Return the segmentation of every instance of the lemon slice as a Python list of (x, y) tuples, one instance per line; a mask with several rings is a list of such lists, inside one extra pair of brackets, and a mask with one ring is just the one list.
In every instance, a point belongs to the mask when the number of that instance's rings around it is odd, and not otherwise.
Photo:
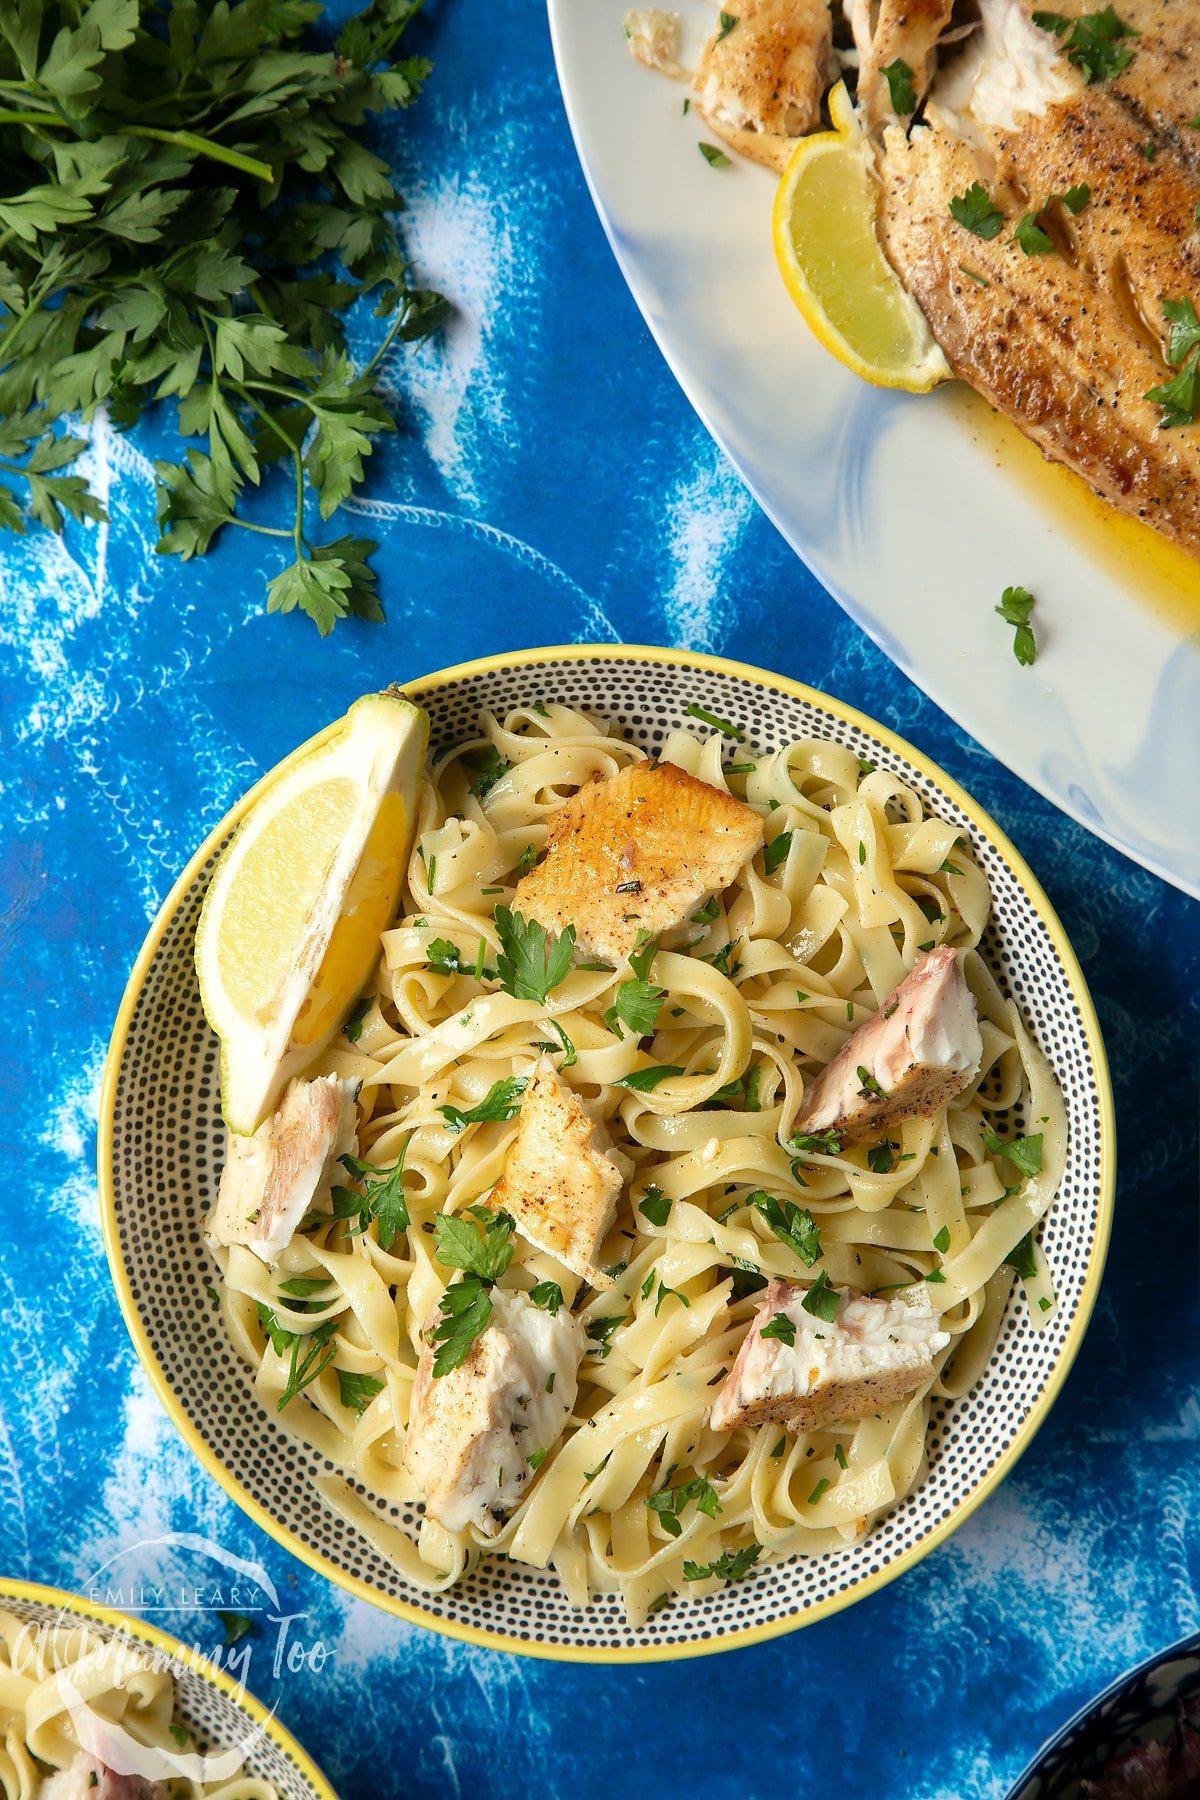
[(196, 961), (205, 1016), (221, 1041), (222, 1104), (227, 1125), (236, 1133), (252, 1133), (272, 1109), (286, 1081), (309, 1065), (335, 1032), (378, 959), (380, 934), (395, 913), (415, 826), (418, 784), (428, 743), (429, 722), (424, 711), (391, 693), (360, 698), (327, 741), (295, 763), (259, 796), (221, 857), (208, 889), (196, 937)]
[(829, 95), (834, 130), (803, 138), (789, 160), (778, 189), (772, 218), (775, 254), (790, 295), (819, 340), (839, 360), (869, 383), (923, 393), (953, 374), (922, 313), (885, 259), (876, 234), (876, 183), (870, 146), (860, 128), (842, 82)]

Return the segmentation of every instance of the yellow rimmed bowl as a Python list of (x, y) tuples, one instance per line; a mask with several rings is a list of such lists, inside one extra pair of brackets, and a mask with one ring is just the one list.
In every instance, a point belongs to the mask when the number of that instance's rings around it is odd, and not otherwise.
[[(774, 1564), (704, 1600), (678, 1600), (636, 1628), (625, 1622), (617, 1596), (601, 1597), (585, 1613), (572, 1610), (553, 1575), (496, 1558), (446, 1594), (428, 1595), (409, 1589), (386, 1557), (324, 1503), (314, 1481), (332, 1465), (296, 1443), (262, 1407), (212, 1308), (200, 1221), (214, 1201), (224, 1150), (216, 1042), (203, 1018), (193, 961), (194, 933), (215, 860), (258, 791), (252, 789), (201, 845), (163, 905), (138, 958), (118, 1015), (102, 1092), (98, 1176), (106, 1245), (119, 1300), (141, 1360), (170, 1415), (205, 1467), (243, 1508), (284, 1547), (342, 1587), (400, 1617), (470, 1642), (563, 1660), (611, 1662), (681, 1658), (759, 1641), (828, 1615), (886, 1584), (950, 1535), (1008, 1472), (1041, 1425), (1079, 1348), (1098, 1290), (1110, 1228), (1115, 1175), (1112, 1099), (1102, 1038), (1077, 959), (1045, 894), (1014, 847), (970, 796), (923, 754), (861, 713), (801, 684), (742, 664), (692, 653), (622, 645), (550, 647), (461, 664), (409, 683), (405, 691), (430, 712), (433, 743), (473, 733), (480, 708), (502, 711), (533, 699), (553, 698), (593, 711), (649, 751), (687, 720), (689, 702), (743, 726), (749, 744), (771, 747), (808, 734), (829, 738), (903, 776), (931, 810), (969, 836), (995, 899), (982, 950), (1002, 990), (1016, 1000), (1064, 1090), (1070, 1126), (1063, 1186), (1040, 1235), (1060, 1304), (1041, 1331), (1030, 1326), (1019, 1293), (1010, 1301), (988, 1369), (968, 1397), (935, 1406), (930, 1423), (928, 1475), (861, 1540), (831, 1553)], [(382, 1518), (416, 1535), (418, 1513), (361, 1494)]]
[(290, 1732), (246, 1689), (192, 1648), (143, 1620), (95, 1604), (75, 1594), (49, 1586), (0, 1577), (0, 1607), (34, 1628), (83, 1624), (106, 1641), (119, 1637), (122, 1643), (155, 1655), (169, 1666), (175, 1688), (174, 1721), (187, 1727), (197, 1745), (208, 1753), (245, 1746), (243, 1774), (273, 1783), (282, 1800), (338, 1800), (333, 1787)]

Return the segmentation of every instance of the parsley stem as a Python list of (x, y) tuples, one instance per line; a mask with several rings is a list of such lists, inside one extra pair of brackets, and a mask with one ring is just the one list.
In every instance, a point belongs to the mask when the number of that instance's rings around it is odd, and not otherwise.
[(365, 380), (370, 378), (391, 346), (403, 324), (411, 307), (411, 302), (406, 302), (404, 308), (399, 312), (380, 345), (362, 371), (362, 375)]
[(274, 172), (268, 164), (217, 144), (188, 131), (171, 131), (156, 127), (125, 124), (122, 128), (126, 134), (174, 144), (268, 182), (274, 181)]
[(2, 109), (0, 113), (0, 123), (5, 124), (12, 123), (33, 126), (49, 125), (62, 128), (65, 122), (53, 113), (21, 109)]

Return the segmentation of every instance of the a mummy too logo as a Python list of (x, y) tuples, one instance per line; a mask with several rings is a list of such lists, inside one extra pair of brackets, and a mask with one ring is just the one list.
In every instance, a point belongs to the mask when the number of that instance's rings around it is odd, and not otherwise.
[[(106, 1562), (80, 1588), (87, 1602), (140, 1618), (181, 1640), (186, 1654), (148, 1642), (123, 1626), (99, 1638), (96, 1629), (67, 1611), (48, 1622), (30, 1622), (22, 1633), (21, 1657), (58, 1670), (57, 1684), (82, 1754), (111, 1775), (151, 1784), (181, 1779), (197, 1783), (229, 1781), (250, 1761), (266, 1727), (239, 1709), (227, 1707), (219, 1741), (210, 1725), (197, 1732), (188, 1728), (186, 1695), (196, 1676), (226, 1675), (240, 1698), (251, 1681), (260, 1689), (306, 1670), (319, 1674), (333, 1651), (309, 1630), (308, 1614), (287, 1607), (266, 1569), (199, 1535), (171, 1533), (130, 1546)], [(114, 1705), (115, 1694), (127, 1696), (125, 1704)], [(176, 1711), (169, 1712), (172, 1687)]]

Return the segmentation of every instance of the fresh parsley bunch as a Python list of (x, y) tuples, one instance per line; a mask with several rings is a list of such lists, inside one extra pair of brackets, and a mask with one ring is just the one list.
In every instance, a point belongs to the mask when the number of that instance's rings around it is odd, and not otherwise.
[[(403, 205), (386, 166), (361, 140), (369, 117), (409, 105), (431, 70), (426, 60), (394, 53), (421, 0), (374, 0), (323, 48), (306, 36), (323, 9), (317, 0), (0, 0), (0, 526), (23, 532), (30, 517), (58, 532), (64, 517), (103, 519), (103, 505), (70, 468), (87, 445), (59, 422), (106, 405), (111, 423), (126, 431), (155, 403), (174, 402), (181, 437), (199, 441), (178, 463), (158, 462), (159, 552), (188, 558), (203, 553), (227, 524), (278, 537), (291, 558), (268, 585), (268, 610), (307, 612), (324, 636), (346, 614), (382, 619), (367, 538), (313, 536), (310, 514), (328, 520), (359, 484), (376, 436), (395, 427), (374, 377), (391, 344), (428, 335), (448, 310), (442, 296), (414, 287), (390, 214)], [(285, 528), (239, 518), (239, 503), (274, 464), (290, 465), (295, 516)], [(366, 296), (389, 326), (368, 366), (357, 371), (345, 353), (345, 313)]]

